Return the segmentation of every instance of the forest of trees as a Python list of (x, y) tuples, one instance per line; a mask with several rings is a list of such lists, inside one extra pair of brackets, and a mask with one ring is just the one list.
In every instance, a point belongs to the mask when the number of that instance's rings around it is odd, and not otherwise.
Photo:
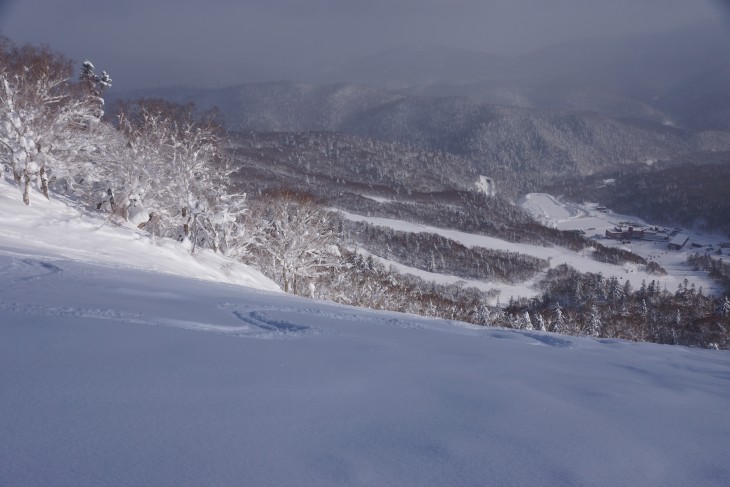
[(600, 274), (581, 273), (565, 264), (548, 271), (542, 296), (538, 299), (511, 302), (507, 310), (519, 327), (520, 319), (528, 314), (536, 321), (545, 324), (545, 329), (560, 333), (663, 343), (726, 349), (730, 348), (730, 302), (727, 297), (718, 299), (704, 294), (702, 288), (697, 289), (685, 280), (674, 293), (662, 288), (657, 281), (643, 282), (639, 289), (633, 289), (629, 281), (621, 282), (614, 277), (607, 279)]
[(234, 257), (245, 242), (242, 221), (245, 197), (231, 190), (229, 182), (229, 156), (223, 149), (225, 134), (209, 117), (196, 115), (192, 106), (180, 106), (160, 100), (140, 100), (123, 105), (111, 122), (104, 120), (103, 91), (112, 85), (108, 73), (97, 74), (91, 61), (83, 62), (78, 82), (71, 82), (74, 70), (69, 60), (45, 47), (16, 46), (4, 40), (0, 48), (0, 105), (2, 112), (0, 139), (3, 169), (21, 189), (24, 203), (31, 204), (33, 187), (48, 199), (50, 190), (71, 198), (76, 204), (107, 213), (113, 218), (132, 223), (156, 236), (175, 238), (188, 244), (193, 253), (197, 247), (209, 248)]
[(466, 279), (473, 279), (511, 283), (524, 282), (549, 266), (547, 260), (523, 254), (475, 247), (469, 248), (453, 240), (431, 233), (414, 233), (398, 231), (361, 222), (347, 222), (346, 231), (361, 246), (368, 251), (389, 260), (394, 260), (403, 264), (430, 272), (459, 276)]
[[(105, 214), (116, 223), (134, 226), (154, 236), (182, 241), (192, 254), (204, 248), (250, 264), (281, 285), (286, 292), (360, 306), (414, 313), (480, 324), (710, 347), (730, 348), (730, 303), (706, 296), (686, 284), (674, 293), (658, 288), (654, 281), (637, 290), (596, 274), (582, 274), (564, 266), (548, 270), (542, 298), (511, 303), (505, 310), (486, 305), (498, 294), (458, 285), (441, 285), (392, 271), (357, 249), (364, 248), (375, 254), (416, 268), (468, 278), (510, 283), (521, 282), (548, 268), (548, 261), (515, 253), (468, 247), (434, 234), (412, 234), (341, 220), (337, 213), (327, 209), (327, 194), (311, 194), (282, 187), (254, 188), (245, 184), (244, 167), (234, 163), (236, 146), (216, 120), (215, 112), (200, 113), (193, 107), (150, 98), (119, 103), (116, 113), (104, 115), (104, 92), (112, 86), (111, 76), (86, 60), (75, 77), (72, 61), (46, 47), (19, 46), (0, 38), (0, 160), (5, 178), (18, 186), (20, 199), (29, 206), (37, 198), (61, 197), (80, 208)], [(574, 232), (563, 232), (539, 225), (507, 200), (462, 188), (433, 193), (413, 194), (410, 202), (392, 201), (363, 208), (363, 200), (352, 193), (337, 196), (339, 203), (377, 214), (499, 237), (508, 241), (561, 246), (574, 250), (594, 247), (593, 257), (605, 262), (653, 264), (629, 252), (608, 249)], [(367, 149), (381, 155), (401, 151), (394, 166), (377, 162), (363, 168), (384, 184), (403, 183), (410, 169), (429, 161), (452, 160), (438, 153), (411, 153), (383, 144)], [(292, 151), (304, 145), (327, 158), (340, 151), (357, 160), (358, 148), (319, 136), (313, 149), (306, 137), (285, 136), (282, 143)], [(728, 285), (730, 274), (726, 263), (697, 255), (689, 261)], [(310, 163), (287, 153), (286, 163), (300, 168)], [(467, 171), (454, 177), (464, 185), (473, 174)], [(246, 149), (249, 158), (257, 149), (255, 136)], [(663, 270), (654, 264), (653, 271), (659, 275)], [(421, 179), (422, 189), (433, 188)], [(435, 169), (434, 178), (446, 174)]]
[[(730, 289), (730, 264), (724, 262), (718, 258), (714, 258), (710, 255), (696, 253), (688, 257), (687, 262), (697, 270), (707, 271), (709, 276), (721, 284), (727, 289)], [(719, 248), (718, 251), (722, 252)]]

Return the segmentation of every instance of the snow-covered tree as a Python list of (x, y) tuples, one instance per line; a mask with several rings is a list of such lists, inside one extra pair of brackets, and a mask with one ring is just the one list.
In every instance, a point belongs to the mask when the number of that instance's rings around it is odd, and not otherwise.
[(572, 298), (573, 302), (576, 306), (580, 306), (584, 303), (585, 299), (582, 282), (580, 278), (576, 278), (574, 283), (573, 288)]
[(648, 317), (649, 313), (648, 307), (645, 299), (642, 299), (641, 304), (640, 302), (640, 307), (639, 311), (641, 316), (645, 319)]
[(264, 204), (254, 208), (253, 217), (256, 221), (255, 225), (260, 229), (255, 247), (261, 269), (281, 284), (286, 292), (299, 293), (304, 291), (299, 288), (314, 279), (340, 265), (340, 253), (338, 248), (333, 215), (317, 204), (309, 196), (285, 192), (268, 196)]
[(520, 329), (527, 330), (532, 330), (534, 329), (532, 323), (532, 321), (530, 317), (529, 311), (525, 311), (522, 315), (517, 321), (518, 326)]
[(537, 329), (541, 331), (547, 331), (547, 328), (543, 317), (542, 314), (538, 313), (536, 314), (537, 328)]
[(121, 162), (119, 169), (125, 176), (116, 178), (117, 190), (122, 192), (122, 198), (116, 198), (115, 205), (125, 202), (130, 194), (138, 195), (152, 216), (149, 226), (149, 231), (190, 243), (192, 252), (199, 245), (235, 255), (243, 229), (242, 218), (245, 208), (245, 196), (230, 190), (230, 174), (219, 128), (209, 120), (196, 119), (192, 105), (182, 106), (159, 100), (141, 100), (123, 108), (119, 126), (127, 138), (132, 158)]
[(101, 75), (96, 74), (94, 65), (89, 61), (87, 60), (82, 63), (82, 71), (80, 75), (80, 79), (88, 92), (97, 96), (101, 96), (104, 90), (112, 86), (112, 78), (103, 70)]
[(720, 302), (716, 308), (716, 312), (718, 315), (727, 317), (730, 316), (730, 301), (726, 295), (723, 300)]
[(594, 337), (598, 337), (600, 335), (602, 326), (600, 314), (598, 309), (596, 305), (591, 305), (590, 313), (586, 329), (586, 334)]
[(558, 302), (554, 309), (554, 318), (552, 323), (553, 327), (553, 331), (557, 333), (565, 333), (567, 329), (565, 319), (563, 315), (562, 308)]
[(623, 291), (617, 278), (614, 276), (608, 280), (607, 285), (607, 297), (609, 301), (613, 303), (621, 300), (624, 296)]
[(0, 160), (22, 190), (24, 203), (30, 204), (30, 190), (33, 183), (48, 198), (50, 177), (61, 178), (70, 177), (75, 171), (75, 155), (89, 145), (89, 130), (100, 118), (94, 102), (83, 96), (76, 85), (68, 83), (71, 72), (71, 64), (69, 60), (45, 47), (2, 45), (2, 63), (0, 67), (0, 146), (3, 150)]
[(88, 59), (82, 63), (82, 70), (80, 76), (81, 83), (91, 104), (95, 106), (95, 115), (100, 119), (104, 113), (104, 101), (102, 97), (103, 92), (108, 88), (112, 86), (112, 79), (105, 70), (100, 75), (95, 73), (95, 67)]
[(623, 288), (622, 297), (628, 298), (632, 295), (633, 291), (631, 284), (631, 281), (627, 279), (624, 284)]

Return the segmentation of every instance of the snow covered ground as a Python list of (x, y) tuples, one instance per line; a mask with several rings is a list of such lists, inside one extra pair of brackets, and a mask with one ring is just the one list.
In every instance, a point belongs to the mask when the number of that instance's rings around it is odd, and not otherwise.
[(392, 313), (375, 313), (226, 284), (219, 284), (133, 269), (116, 269), (16, 250), (0, 252), (0, 485), (677, 485), (726, 485), (730, 402), (730, 353), (567, 337), (545, 333), (476, 328)]
[[(562, 224), (571, 220), (581, 218), (586, 216), (586, 212), (577, 205), (561, 202), (551, 195), (543, 193), (531, 193), (523, 197), (520, 203), (523, 209), (532, 215), (536, 220), (549, 227), (558, 228), (558, 223)], [(569, 229), (565, 228), (560, 229)]]
[(131, 225), (120, 227), (99, 214), (89, 215), (58, 199), (47, 200), (39, 194), (34, 194), (29, 207), (19, 203), (19, 189), (0, 178), (0, 248), (32, 250), (50, 256), (104, 264), (113, 267), (133, 267), (200, 279), (250, 286), (274, 291), (279, 289), (276, 284), (252, 268), (208, 251), (202, 251), (193, 256), (180, 243), (166, 239), (154, 239), (147, 233), (137, 229)]
[[(230, 283), (240, 278), (206, 260), (205, 280), (172, 274), (181, 264), (196, 265), (179, 254), (168, 269), (160, 252), (176, 253), (175, 245), (146, 242), (120, 229), (79, 216), (54, 222), (31, 218), (47, 202), (28, 207), (4, 194), (0, 206), (0, 485), (177, 485), (376, 485), (381, 486), (470, 485), (723, 486), (729, 477), (730, 354), (724, 352), (478, 327), (393, 313), (375, 312), (297, 298), (272, 290), (271, 283), (242, 267), (247, 287)], [(111, 233), (108, 245), (93, 232)]]

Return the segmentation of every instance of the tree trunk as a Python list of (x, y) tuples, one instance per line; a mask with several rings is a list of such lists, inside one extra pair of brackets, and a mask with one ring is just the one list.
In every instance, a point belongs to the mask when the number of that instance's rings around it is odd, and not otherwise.
[(14, 162), (13, 165), (12, 170), (15, 183), (19, 186), (20, 186), (22, 181), (22, 173), (16, 169)]
[(189, 236), (189, 226), (187, 218), (187, 209), (186, 207), (182, 207), (181, 211), (181, 215), (183, 219), (183, 228), (184, 236), (187, 237)]
[(282, 262), (283, 269), (282, 267), (282, 280), (284, 287), (284, 289), (285, 293), (289, 293), (290, 285), (288, 274), (285, 267)]
[(41, 190), (44, 195), (48, 200), (49, 198), (48, 179), (46, 171), (45, 166), (42, 166), (40, 170)]
[(27, 172), (24, 175), (25, 182), (24, 185), (23, 197), (23, 201), (27, 206), (30, 202), (29, 198), (30, 184), (31, 180)]

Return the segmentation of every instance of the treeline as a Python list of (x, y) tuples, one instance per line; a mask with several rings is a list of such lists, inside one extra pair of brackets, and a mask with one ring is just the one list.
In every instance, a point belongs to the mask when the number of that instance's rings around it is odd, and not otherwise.
[(574, 231), (559, 230), (542, 225), (532, 219), (519, 208), (505, 199), (498, 197), (488, 197), (480, 193), (451, 191), (446, 193), (423, 195), (414, 195), (407, 201), (399, 201), (378, 203), (361, 198), (350, 197), (343, 206), (360, 215), (392, 218), (499, 238), (511, 242), (545, 246), (555, 245), (578, 252), (588, 248), (592, 248), (591, 258), (601, 262), (617, 265), (632, 263), (646, 265), (648, 271), (661, 276), (667, 272), (659, 266), (628, 250), (605, 246)]
[(485, 304), (497, 294), (455, 284), (445, 285), (425, 281), (417, 277), (405, 274), (399, 274), (385, 267), (370, 256), (366, 257), (357, 252), (345, 250), (342, 255), (342, 266), (338, 269), (322, 276), (318, 283), (319, 288), (326, 298), (336, 302), (355, 306), (402, 312), (479, 324), (486, 324), (494, 310)]
[(345, 190), (376, 194), (381, 191), (394, 197), (400, 194), (405, 196), (413, 192), (435, 192), (453, 188), (465, 189), (474, 187), (478, 176), (466, 161), (454, 155), (344, 134), (316, 132), (286, 133), (237, 133), (231, 135), (234, 156), (238, 165), (244, 169), (249, 179), (253, 176), (257, 187), (271, 188), (282, 184), (291, 187), (293, 181), (305, 191), (322, 197)]
[(566, 334), (590, 336), (714, 348), (730, 349), (730, 302), (726, 297), (718, 299), (705, 295), (702, 288), (697, 289), (685, 280), (674, 293), (662, 288), (658, 281), (643, 282), (639, 289), (633, 289), (628, 281), (622, 283), (614, 277), (607, 279), (600, 274), (588, 273), (583, 274), (566, 265), (562, 265), (548, 271), (545, 288), (540, 298), (511, 303), (507, 310), (512, 318), (513, 326), (521, 327), (526, 312), (534, 322), (543, 323), (546, 330)]
[[(639, 264), (647, 265), (646, 259), (630, 251), (614, 247), (607, 247), (597, 243), (594, 243), (595, 249), (592, 255), (593, 258), (598, 261), (615, 265), (621, 265), (629, 262)], [(651, 266), (656, 272), (660, 272), (657, 268), (658, 264)]]
[(346, 233), (366, 250), (383, 258), (396, 261), (405, 265), (430, 272), (457, 276), (467, 279), (475, 279), (508, 283), (524, 282), (549, 266), (547, 260), (523, 254), (476, 247), (467, 247), (453, 240), (431, 233), (415, 233), (399, 231), (362, 222), (347, 221), (345, 227)]
[(696, 253), (687, 257), (687, 263), (694, 267), (695, 270), (703, 270), (708, 272), (710, 277), (723, 285), (725, 288), (730, 290), (730, 263), (725, 262), (719, 258), (714, 258), (707, 254), (702, 254)]
[(539, 224), (513, 203), (501, 197), (489, 197), (481, 193), (473, 192), (450, 191), (426, 195), (416, 195), (404, 201), (364, 204), (362, 200), (357, 198), (343, 201), (343, 207), (358, 214), (406, 220), (428, 225), (495, 237), (512, 242), (533, 244), (542, 246), (557, 245), (578, 251), (594, 243), (575, 232), (552, 229)]

